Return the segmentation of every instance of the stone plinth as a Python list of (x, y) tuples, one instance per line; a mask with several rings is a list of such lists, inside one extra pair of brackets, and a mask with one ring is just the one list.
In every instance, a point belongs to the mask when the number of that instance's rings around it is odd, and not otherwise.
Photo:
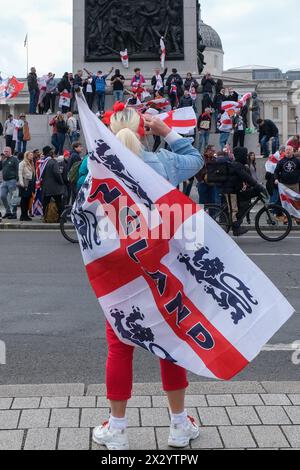
[[(80, 69), (86, 68), (93, 72), (100, 70), (104, 72), (109, 70), (113, 66), (121, 69), (122, 73), (128, 78), (133, 76), (135, 67), (141, 67), (143, 73), (146, 78), (150, 78), (153, 74), (154, 69), (159, 66), (159, 61), (146, 61), (142, 60), (136, 61), (130, 61), (130, 69), (124, 69), (121, 62), (85, 62), (85, 4), (84, 0), (73, 0), (73, 68), (74, 72)], [(184, 0), (184, 60), (173, 60), (166, 64), (170, 70), (175, 66), (181, 74), (191, 71), (193, 74), (197, 74), (198, 69), (197, 64), (197, 10), (196, 6), (197, 2), (194, 0)]]

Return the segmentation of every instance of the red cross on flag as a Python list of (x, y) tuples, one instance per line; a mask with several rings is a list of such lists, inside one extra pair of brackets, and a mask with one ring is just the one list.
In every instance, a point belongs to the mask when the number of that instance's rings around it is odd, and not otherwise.
[(188, 135), (196, 128), (197, 124), (197, 117), (193, 108), (191, 107), (187, 107), (185, 108), (180, 108), (176, 110), (161, 114), (158, 117), (167, 124), (167, 125), (178, 133), (184, 135)]
[[(78, 95), (77, 100), (81, 123), (89, 152), (89, 175), (80, 192), (73, 209), (73, 220), (77, 230), (84, 261), (91, 284), (107, 320), (120, 340), (126, 344), (139, 347), (155, 356), (167, 360), (201, 376), (218, 379), (229, 380), (238, 374), (258, 355), (262, 348), (286, 321), (292, 316), (294, 309), (272, 283), (221, 228), (198, 206), (172, 186), (141, 159), (129, 151), (97, 118), (90, 110), (82, 97)], [(161, 158), (173, 155), (162, 152)]]
[(129, 67), (129, 60), (128, 51), (126, 48), (125, 51), (121, 51), (120, 54), (122, 63), (124, 67), (124, 68), (128, 69)]

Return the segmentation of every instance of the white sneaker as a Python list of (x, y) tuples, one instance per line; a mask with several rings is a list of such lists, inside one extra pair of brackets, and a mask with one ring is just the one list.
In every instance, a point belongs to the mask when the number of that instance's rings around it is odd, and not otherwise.
[(169, 447), (179, 448), (183, 448), (188, 447), (191, 441), (197, 439), (200, 435), (200, 429), (193, 418), (188, 417), (186, 423), (182, 425), (171, 425), (169, 441), (168, 442)]
[(129, 442), (127, 434), (127, 429), (122, 431), (117, 429), (111, 429), (108, 421), (101, 426), (94, 429), (93, 434), (93, 440), (96, 444), (104, 446), (109, 450), (114, 451), (125, 451), (129, 450)]

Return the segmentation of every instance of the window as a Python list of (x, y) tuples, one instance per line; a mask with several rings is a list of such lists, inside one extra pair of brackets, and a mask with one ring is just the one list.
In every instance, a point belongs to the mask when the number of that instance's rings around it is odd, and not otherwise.
[(296, 115), (296, 108), (290, 108), (289, 111), (289, 120), (291, 121), (295, 121)]
[(279, 120), (279, 108), (277, 107), (273, 107), (273, 119), (275, 120)]

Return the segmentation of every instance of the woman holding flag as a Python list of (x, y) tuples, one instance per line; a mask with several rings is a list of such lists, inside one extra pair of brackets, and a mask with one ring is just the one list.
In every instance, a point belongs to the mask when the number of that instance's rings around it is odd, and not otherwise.
[[(117, 138), (139, 158), (141, 158), (159, 174), (176, 186), (195, 175), (203, 166), (203, 160), (200, 154), (192, 145), (189, 139), (183, 138), (158, 118), (148, 114), (141, 116), (133, 109), (127, 108), (121, 103), (117, 103), (110, 120), (110, 128)], [(111, 403), (111, 416), (108, 422), (94, 430), (93, 438), (96, 443), (104, 445), (110, 450), (129, 450), (129, 443), (126, 431), (128, 424), (126, 416), (127, 402), (131, 399), (133, 382), (133, 361), (134, 347), (126, 345), (119, 340), (111, 326), (107, 323), (108, 356), (107, 367), (107, 397)], [(188, 384), (186, 371), (178, 366), (165, 360), (160, 360), (164, 392), (168, 395), (171, 413), (171, 425), (169, 441), (169, 446), (177, 448), (183, 448), (188, 446), (190, 442), (199, 436), (199, 429), (193, 418), (189, 417), (185, 407), (185, 395)], [(159, 136), (164, 139), (172, 151), (161, 150), (156, 154), (145, 151), (141, 140), (146, 134)]]

